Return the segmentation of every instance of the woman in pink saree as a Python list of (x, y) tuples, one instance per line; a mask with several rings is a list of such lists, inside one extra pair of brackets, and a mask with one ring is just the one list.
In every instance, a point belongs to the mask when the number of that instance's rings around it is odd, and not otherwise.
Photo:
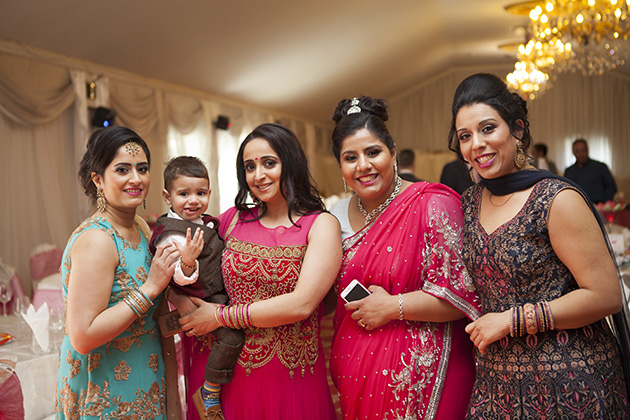
[(339, 219), (342, 229), (344, 257), (337, 284), (339, 293), (355, 278), (372, 292), (367, 298), (347, 303), (338, 297), (331, 360), (331, 373), (340, 395), (342, 413), (345, 419), (464, 419), (474, 379), (472, 345), (464, 330), (468, 318), (475, 319), (479, 315), (474, 287), (459, 254), (463, 218), (458, 194), (444, 185), (423, 182), (411, 183), (401, 180), (397, 173), (395, 144), (384, 123), (388, 119), (385, 102), (367, 97), (340, 102), (333, 118), (337, 125), (333, 134), (333, 152), (340, 163), (344, 180), (355, 193), (353, 197), (337, 202), (330, 211)]

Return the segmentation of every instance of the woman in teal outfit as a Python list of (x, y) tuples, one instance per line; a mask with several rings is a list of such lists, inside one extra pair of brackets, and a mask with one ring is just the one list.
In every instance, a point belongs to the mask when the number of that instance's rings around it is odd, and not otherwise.
[(149, 251), (144, 221), (135, 215), (137, 207), (143, 204), (150, 184), (150, 153), (145, 142), (132, 130), (122, 127), (111, 127), (96, 131), (90, 138), (79, 169), (79, 178), (87, 195), (96, 202), (97, 211), (82, 223), (71, 236), (64, 252), (61, 269), (63, 282), (66, 332), (60, 352), (56, 401), (57, 419), (115, 419), (124, 418), (161, 419), (166, 417), (164, 366), (159, 335), (153, 314), (173, 273), (171, 264), (179, 254), (174, 245), (159, 247), (152, 261)]

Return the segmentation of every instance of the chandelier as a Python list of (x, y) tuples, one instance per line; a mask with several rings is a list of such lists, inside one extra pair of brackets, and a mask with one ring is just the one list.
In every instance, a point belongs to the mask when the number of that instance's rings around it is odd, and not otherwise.
[(511, 87), (532, 99), (543, 92), (549, 87), (550, 81), (559, 73), (570, 71), (580, 71), (585, 75), (600, 75), (607, 71), (623, 65), (630, 55), (630, 0), (550, 0), (546, 1), (528, 1), (505, 7), (509, 12), (522, 14), (528, 12), (530, 21), (526, 31), (528, 35), (525, 43), (519, 46), (515, 71), (509, 74), (506, 79)]

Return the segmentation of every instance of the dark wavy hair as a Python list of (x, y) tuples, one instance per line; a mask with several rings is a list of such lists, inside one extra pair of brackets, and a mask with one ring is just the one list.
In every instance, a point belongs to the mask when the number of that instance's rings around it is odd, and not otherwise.
[(339, 163), (340, 155), (343, 142), (346, 138), (353, 135), (358, 131), (364, 128), (368, 130), (385, 144), (391, 153), (395, 151), (396, 144), (385, 123), (388, 119), (387, 104), (385, 100), (381, 99), (375, 99), (368, 96), (358, 97), (360, 112), (348, 114), (348, 110), (352, 107), (352, 99), (344, 99), (339, 102), (333, 114), (332, 118), (336, 125), (332, 134), (332, 152)]
[(150, 167), (151, 161), (151, 156), (147, 145), (143, 139), (136, 133), (129, 128), (118, 126), (111, 126), (106, 128), (102, 128), (94, 131), (88, 140), (87, 145), (87, 149), (82, 158), (79, 168), (78, 176), (85, 193), (91, 200), (93, 205), (95, 201), (97, 188), (92, 180), (92, 172), (102, 176), (105, 170), (113, 160), (117, 153), (120, 147), (131, 141), (137, 143), (143, 150), (147, 158), (147, 161)]
[[(522, 141), (524, 151), (528, 150), (532, 142), (529, 126), (527, 105), (525, 100), (515, 93), (509, 91), (504, 81), (495, 75), (486, 73), (478, 73), (468, 77), (461, 82), (455, 92), (452, 105), (452, 121), (448, 139), (449, 149), (457, 153), (460, 159), (464, 160), (460, 148), (456, 127), (456, 118), (459, 110), (463, 107), (481, 103), (492, 107), (508, 125), (511, 135)], [(523, 135), (519, 138), (514, 134), (521, 130)], [(523, 122), (522, 127), (517, 123), (518, 119)]]
[(209, 181), (209, 175), (206, 167), (199, 158), (191, 156), (178, 156), (168, 161), (163, 175), (164, 181), (164, 189), (170, 191), (172, 184), (178, 177), (183, 176), (194, 178), (201, 178)]
[[(314, 211), (321, 211), (325, 208), (308, 167), (308, 162), (304, 152), (295, 134), (290, 129), (278, 124), (267, 123), (256, 127), (245, 139), (240, 146), (237, 157), (236, 164), (237, 177), (239, 185), (239, 190), (235, 199), (235, 207), (242, 212), (247, 211), (251, 213), (250, 207), (246, 203), (247, 197), (250, 190), (246, 180), (246, 175), (244, 165), (244, 150), (248, 143), (255, 139), (263, 139), (267, 141), (272, 149), (277, 153), (281, 163), (280, 190), (282, 195), (288, 203), (288, 213), (289, 219), (295, 225), (291, 214), (298, 214), (302, 215)], [(265, 214), (267, 210), (266, 204), (261, 202), (258, 216), (252, 220), (257, 220)]]

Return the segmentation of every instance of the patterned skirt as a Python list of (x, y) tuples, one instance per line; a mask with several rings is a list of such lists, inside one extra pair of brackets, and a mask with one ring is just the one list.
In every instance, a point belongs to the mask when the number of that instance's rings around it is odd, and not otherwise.
[(578, 329), (550, 331), (546, 333), (516, 338), (506, 337), (490, 346), (486, 355), (477, 354), (478, 367), (473, 392), (466, 419), (498, 419), (629, 419), (628, 400), (618, 345), (605, 320), (597, 322)]

